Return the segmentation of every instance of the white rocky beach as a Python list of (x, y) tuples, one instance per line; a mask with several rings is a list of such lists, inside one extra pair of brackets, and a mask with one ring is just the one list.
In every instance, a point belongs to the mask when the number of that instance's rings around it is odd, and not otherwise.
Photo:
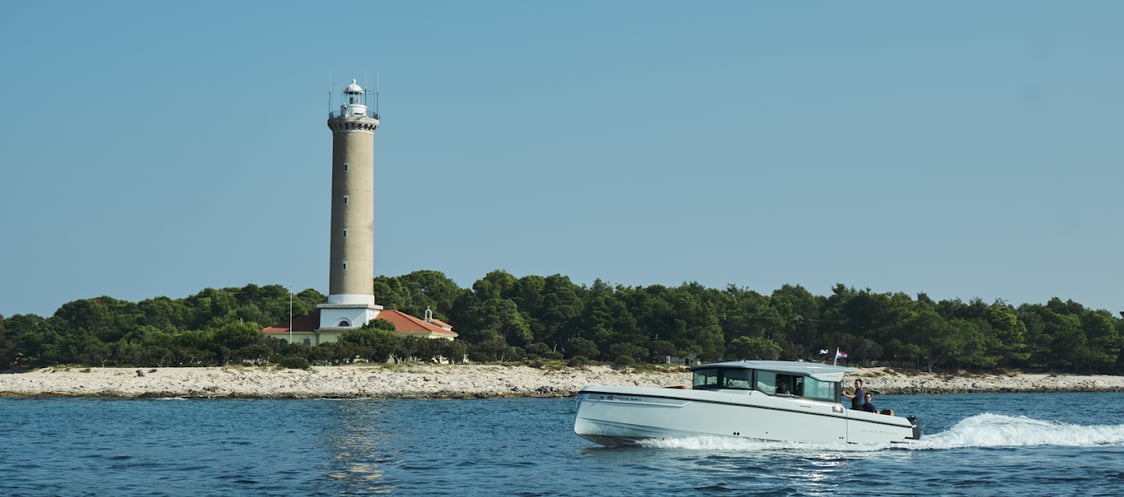
[[(142, 369), (62, 367), (47, 368), (26, 372), (0, 375), (0, 396), (17, 397), (40, 396), (138, 398), (169, 397), (206, 398), (485, 398), (508, 397), (570, 397), (585, 385), (617, 385), (661, 387), (690, 384), (690, 373), (682, 368), (624, 371), (605, 366), (551, 369), (502, 365), (365, 365), (315, 367), (308, 370), (259, 367), (146, 368)], [(879, 394), (929, 394), (975, 392), (1039, 392), (1124, 391), (1124, 377), (1051, 374), (957, 375), (900, 372), (884, 368), (857, 369), (846, 377), (846, 386), (855, 378), (863, 378), (868, 389)]]

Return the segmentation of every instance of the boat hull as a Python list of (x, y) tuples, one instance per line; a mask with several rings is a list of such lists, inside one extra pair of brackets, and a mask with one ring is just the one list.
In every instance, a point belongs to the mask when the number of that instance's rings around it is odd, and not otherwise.
[(911, 420), (885, 415), (843, 409), (840, 404), (798, 397), (776, 396), (754, 391), (716, 391), (634, 387), (606, 387), (593, 386), (583, 388), (579, 394), (574, 427), (575, 433), (595, 443), (608, 446), (632, 445), (641, 440), (709, 436), (733, 437), (752, 440), (836, 444), (883, 444), (910, 441), (920, 437), (920, 428)]

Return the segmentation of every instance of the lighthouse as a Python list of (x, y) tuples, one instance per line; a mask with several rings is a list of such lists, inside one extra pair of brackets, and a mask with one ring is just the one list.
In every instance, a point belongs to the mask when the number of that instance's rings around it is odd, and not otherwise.
[(329, 290), (327, 302), (318, 306), (320, 313), (320, 331), (340, 331), (363, 326), (378, 315), (383, 308), (375, 304), (373, 292), (373, 222), (374, 134), (379, 125), (378, 114), (368, 110), (365, 90), (353, 80), (343, 90), (339, 108), (330, 110), (327, 124), (332, 133), (332, 161)]
[(424, 320), (394, 309), (385, 310), (375, 303), (373, 288), (374, 135), (379, 125), (379, 114), (368, 110), (365, 90), (353, 80), (343, 89), (339, 107), (334, 109), (330, 99), (327, 124), (332, 133), (329, 293), (326, 303), (319, 304), (313, 313), (296, 317), (290, 316), (289, 321), (261, 329), (263, 333), (289, 342), (313, 346), (337, 341), (344, 333), (361, 327), (377, 318), (389, 321), (397, 334), (435, 339), (454, 340), (458, 335), (451, 326), (434, 317), (432, 311), (427, 308)]

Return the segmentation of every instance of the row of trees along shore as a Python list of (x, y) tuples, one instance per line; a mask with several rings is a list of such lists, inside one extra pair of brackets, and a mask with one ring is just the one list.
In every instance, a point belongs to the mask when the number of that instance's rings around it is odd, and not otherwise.
[[(690, 282), (674, 288), (658, 285), (642, 287), (611, 286), (599, 280), (589, 286), (575, 284), (563, 275), (517, 277), (497, 269), (475, 282), (470, 289), (461, 288), (439, 271), (419, 271), (396, 277), (376, 277), (373, 282), (376, 299), (383, 307), (421, 316), (427, 308), (461, 334), (455, 342), (394, 335), (391, 323), (378, 319), (360, 330), (345, 333), (338, 343), (309, 347), (261, 335), (261, 328), (286, 321), (290, 310), (290, 292), (280, 285), (205, 290), (183, 299), (157, 297), (136, 303), (103, 297), (66, 302), (50, 318), (23, 313), (0, 319), (0, 369), (71, 365), (130, 367), (206, 366), (233, 364), (283, 364), (291, 367), (441, 356), (480, 362), (566, 360), (571, 364), (600, 361), (622, 364), (662, 362), (667, 358), (690, 358), (697, 361), (748, 359), (817, 360), (822, 349), (847, 351), (851, 366), (884, 366), (933, 371), (978, 371), (1017, 370), (1115, 374), (1124, 370), (1124, 321), (1107, 310), (1088, 309), (1071, 300), (1014, 306), (1001, 302), (933, 300), (923, 294), (881, 293), (836, 285), (829, 296), (813, 295), (801, 286), (785, 285), (768, 295), (732, 286), (718, 290)], [(291, 296), (295, 316), (311, 313), (326, 297), (309, 288)]]

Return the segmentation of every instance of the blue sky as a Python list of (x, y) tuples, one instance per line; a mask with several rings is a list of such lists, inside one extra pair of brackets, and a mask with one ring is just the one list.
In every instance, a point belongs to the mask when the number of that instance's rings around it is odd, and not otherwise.
[(184, 297), (208, 287), (278, 284), (327, 291), (331, 135), (325, 124), (330, 83), (379, 82), (382, 125), (375, 138), (375, 273), (396, 276), (422, 269), (442, 271), (464, 288), (496, 268), (518, 276), (564, 274), (578, 284), (675, 285), (691, 281), (721, 289), (730, 284), (767, 293), (789, 282), (825, 296), (836, 283), (879, 292), (927, 293), (931, 298), (1038, 303), (1057, 297), (1113, 311), (1124, 309), (1124, 169), (1122, 161), (1124, 2), (1099, 2), (639, 2), (44, 2), (7, 2), (0, 16), (0, 314), (50, 314), (67, 301), (103, 295), (135, 301), (157, 296)]

